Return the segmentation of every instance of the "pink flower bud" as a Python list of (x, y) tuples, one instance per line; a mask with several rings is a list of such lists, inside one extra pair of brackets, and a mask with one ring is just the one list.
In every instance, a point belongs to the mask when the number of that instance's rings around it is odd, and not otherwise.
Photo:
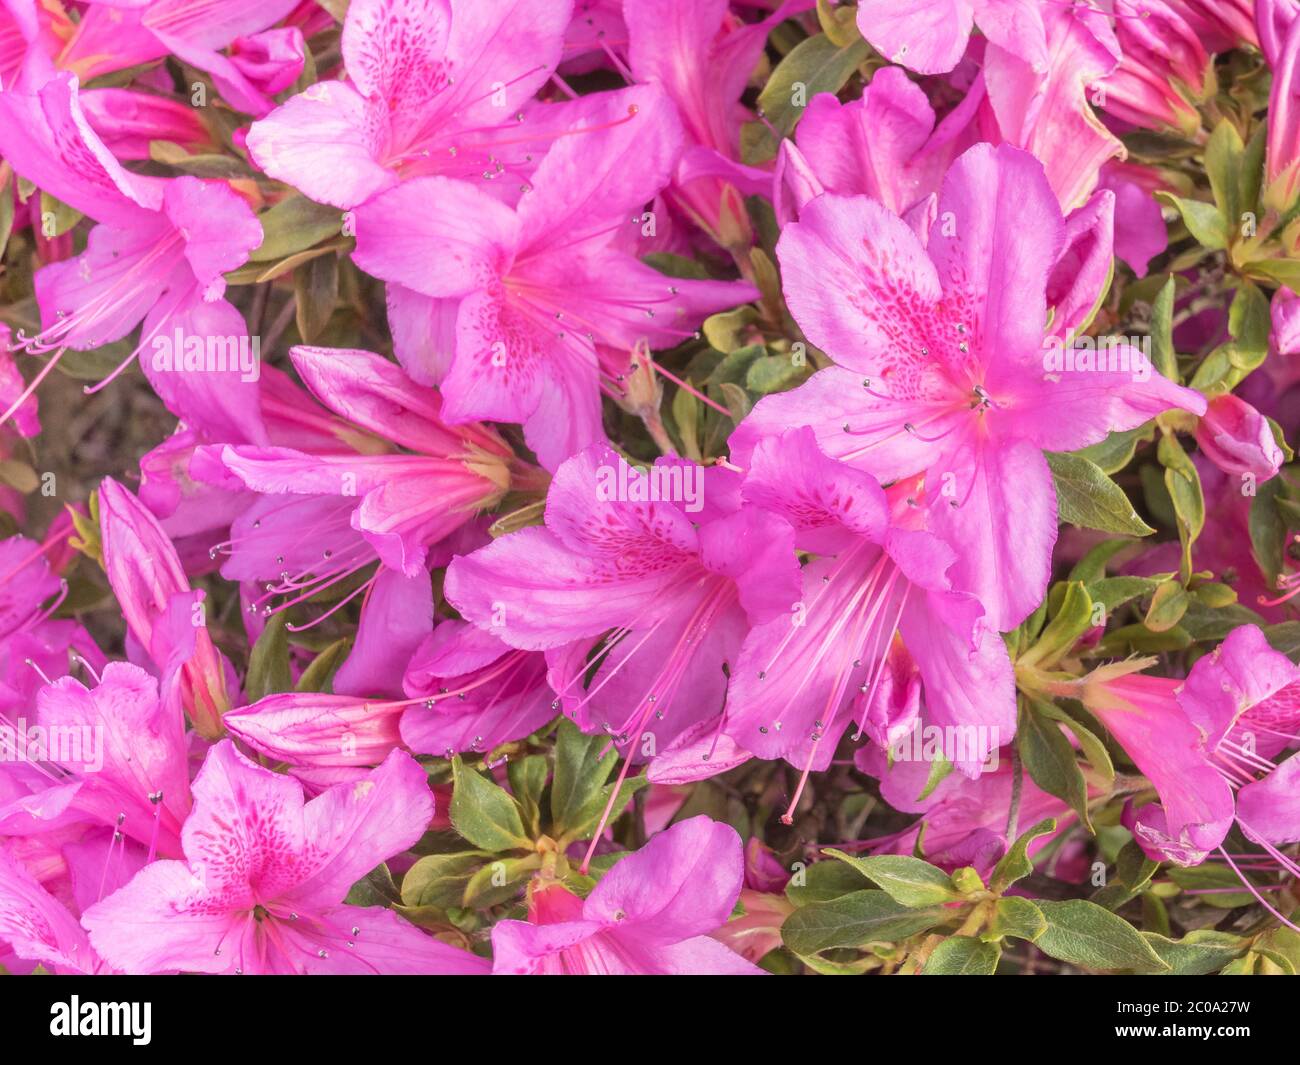
[(1277, 444), (1267, 419), (1249, 404), (1231, 393), (1211, 399), (1205, 414), (1200, 418), (1195, 435), (1200, 448), (1217, 467), (1229, 474), (1251, 474), (1262, 481), (1275, 476), (1285, 457)]

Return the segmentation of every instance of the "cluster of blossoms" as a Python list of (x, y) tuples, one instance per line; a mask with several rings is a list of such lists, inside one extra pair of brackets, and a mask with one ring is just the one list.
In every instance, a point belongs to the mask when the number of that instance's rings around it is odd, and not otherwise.
[[(1300, 963), (1300, 473), (1289, 445), (1300, 419), (1300, 1), (1267, 0), (2, 0), (0, 31), (0, 966), (60, 973), (977, 973), (1046, 971), (1296, 973)], [(84, 390), (152, 411), (164, 432), (93, 473), (55, 468), (51, 441), (86, 430)]]

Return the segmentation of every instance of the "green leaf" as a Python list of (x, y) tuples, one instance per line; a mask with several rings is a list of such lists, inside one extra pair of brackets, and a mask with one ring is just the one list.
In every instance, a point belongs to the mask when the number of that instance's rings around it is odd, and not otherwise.
[(1029, 845), (1038, 837), (1054, 832), (1057, 827), (1057, 821), (1051, 817), (1040, 821), (1021, 834), (994, 868), (990, 888), (997, 893), (1005, 891), (1008, 886), (1030, 875), (1033, 871), (1033, 865), (1028, 856)]
[(990, 976), (995, 973), (1002, 951), (997, 944), (963, 936), (955, 936), (945, 940), (936, 947), (924, 965), (921, 975), (961, 976)]
[(895, 942), (943, 923), (952, 916), (942, 908), (918, 910), (901, 905), (883, 891), (868, 889), (844, 895), (832, 900), (810, 904), (795, 910), (784, 922), (781, 931), (783, 941), (790, 950), (802, 956), (814, 955), (824, 950), (842, 947), (860, 947), (873, 942)]
[(475, 771), (468, 769), (457, 754), (452, 760), (454, 790), (449, 812), (452, 823), (458, 833), (475, 846), (492, 853), (517, 849), (532, 849), (533, 843), (526, 835), (518, 805), (509, 793)]
[[(861, 63), (870, 55), (870, 47), (860, 38), (839, 46), (825, 34), (818, 34), (797, 44), (773, 71), (759, 97), (758, 104), (768, 123), (783, 137), (793, 132), (807, 104), (816, 95), (823, 92), (838, 93)], [(746, 162), (756, 165), (775, 156), (779, 143), (765, 126), (757, 129), (748, 147)]]
[(1239, 214), (1242, 210), (1240, 161), (1245, 151), (1245, 146), (1234, 124), (1227, 118), (1220, 120), (1206, 143), (1204, 155), (1206, 174), (1209, 180), (1214, 200), (1218, 207), (1227, 231), (1231, 231), (1238, 223)]
[(351, 886), (344, 900), (347, 905), (367, 906), (386, 906), (400, 902), (401, 897), (386, 864), (380, 864)]
[(980, 938), (987, 940), (998, 940), (1008, 936), (1032, 942), (1037, 940), (1046, 929), (1046, 920), (1036, 903), (1029, 899), (1017, 896), (1007, 896), (997, 900), (994, 919), (989, 929)]
[(545, 755), (529, 755), (509, 763), (507, 770), (512, 792), (521, 810), (530, 835), (535, 837), (541, 834), (541, 816), (540, 803), (549, 775), (549, 767)]
[(1202, 531), (1205, 520), (1205, 504), (1198, 471), (1174, 435), (1167, 432), (1160, 440), (1157, 451), (1158, 458), (1165, 468), (1164, 483), (1173, 505), (1182, 551), (1180, 574), (1184, 583), (1189, 580), (1192, 572), (1191, 547)]
[(430, 855), (421, 858), (412, 865), (403, 878), (401, 888), (402, 904), (410, 908), (431, 906), (443, 909), (462, 905), (466, 886), (471, 878), (491, 855), (486, 851), (474, 850), (456, 853)]
[(1285, 970), (1288, 975), (1295, 975), (1300, 972), (1300, 935), (1289, 928), (1279, 926), (1268, 930), (1257, 937), (1253, 945), (1254, 950)]
[(337, 255), (316, 256), (294, 273), (295, 305), (295, 320), (300, 337), (304, 343), (311, 344), (317, 341), (332, 316), (338, 298), (339, 268)]
[(309, 248), (328, 237), (340, 235), (343, 228), (343, 213), (337, 208), (319, 204), (295, 193), (282, 200), (257, 217), (263, 231), (263, 242), (248, 255), (251, 262), (273, 262)]
[(1065, 801), (1079, 816), (1082, 824), (1089, 832), (1093, 831), (1087, 807), (1087, 786), (1072, 746), (1055, 722), (1038, 707), (1038, 700), (1021, 699), (1017, 739), (1020, 755), (1025, 768), (1036, 785), (1044, 791)]
[(1192, 236), (1205, 248), (1218, 250), (1227, 248), (1229, 234), (1222, 215), (1215, 204), (1185, 199), (1166, 191), (1158, 191), (1156, 196), (1177, 209)]
[(294, 690), (298, 692), (320, 693), (330, 691), (334, 674), (345, 659), (353, 644), (353, 637), (344, 637), (332, 643), (317, 655), (300, 676)]
[(787, 898), (796, 906), (802, 906), (810, 903), (826, 901), (865, 889), (864, 875), (851, 867), (838, 861), (818, 861), (795, 873), (785, 888)]
[(1132, 459), (1139, 443), (1148, 442), (1154, 435), (1153, 423), (1149, 422), (1132, 430), (1110, 432), (1104, 440), (1072, 453), (1092, 462), (1108, 475), (1113, 475), (1126, 467)]
[(1172, 322), (1176, 291), (1175, 279), (1171, 275), (1152, 304), (1152, 315), (1150, 333), (1152, 343), (1153, 361), (1158, 372), (1176, 383), (1181, 383), (1181, 377), (1178, 370), (1177, 357), (1172, 335), (1173, 329)]
[(4, 255), (12, 229), (15, 216), (13, 193), (11, 186), (12, 180), (12, 175), (7, 175), (4, 181), (0, 183), (0, 257)]
[(1277, 506), (1280, 491), (1285, 487), (1284, 477), (1275, 477), (1258, 486), (1256, 497), (1250, 501), (1248, 524), (1252, 553), (1262, 572), (1268, 579), (1271, 587), (1283, 568), (1287, 533), (1287, 525)]
[(1051, 719), (1065, 725), (1074, 736), (1090, 766), (1108, 783), (1114, 780), (1115, 773), (1112, 760), (1104, 745), (1097, 735), (1066, 711), (1054, 703), (1039, 700), (1035, 705), (1037, 710)]
[[(555, 762), (550, 801), (552, 822), (551, 834), (563, 845), (589, 837), (596, 831), (615, 784), (604, 784), (619, 759), (612, 748), (602, 758), (599, 753), (608, 743), (608, 737), (601, 735), (586, 736), (570, 720), (561, 719), (557, 731)], [(610, 812), (610, 821), (619, 816), (633, 795), (648, 782), (643, 774), (625, 780)]]
[(1168, 972), (1173, 968), (1162, 960), (1143, 936), (1127, 922), (1104, 908), (1086, 900), (1044, 901), (1037, 903), (1048, 925), (1034, 944), (1051, 957), (1090, 969), (1111, 970), (1132, 970), (1142, 973)]
[(1114, 912), (1138, 895), (1147, 885), (1160, 865), (1150, 860), (1135, 841), (1129, 840), (1117, 855), (1115, 873), (1104, 886), (1095, 891), (1091, 900)]
[[(1143, 577), (1118, 576), (1101, 578), (1086, 585), (1093, 603), (1101, 603), (1108, 615), (1120, 606), (1133, 600), (1154, 592), (1158, 584), (1155, 580)], [(1109, 541), (1123, 546), (1124, 541)]]
[(1223, 866), (1206, 863), (1199, 866), (1183, 867), (1172, 865), (1167, 869), (1167, 875), (1182, 890), (1198, 892), (1196, 899), (1200, 903), (1218, 908), (1230, 909), (1252, 904), (1256, 897), (1243, 885), (1241, 880), (1233, 870)]
[(911, 908), (933, 906), (960, 900), (963, 896), (953, 885), (950, 877), (940, 869), (922, 860), (904, 855), (878, 855), (861, 858), (833, 849), (825, 849), (825, 853), (845, 862), (873, 882), (897, 902)]
[(1020, 663), (1027, 666), (1031, 665), (1044, 669), (1050, 669), (1071, 650), (1079, 638), (1092, 627), (1092, 602), (1083, 582), (1073, 581), (1065, 585), (1065, 592), (1059, 608), (1032, 648), (1021, 656)]
[(1159, 584), (1154, 593), (1144, 621), (1145, 626), (1153, 632), (1164, 632), (1170, 630), (1181, 621), (1190, 603), (1190, 598), (1183, 584), (1173, 578)]
[(473, 874), (465, 885), (461, 905), (478, 909), (488, 908), (509, 901), (518, 896), (531, 874), (542, 867), (542, 854), (534, 852), (520, 857), (496, 858), (485, 863)]
[(1208, 929), (1201, 929), (1189, 933), (1180, 940), (1174, 940), (1152, 932), (1141, 932), (1142, 936), (1157, 954), (1170, 968), (1170, 975), (1203, 975), (1220, 971), (1223, 967), (1241, 956), (1248, 949), (1249, 941), (1240, 936)]
[(1046, 452), (1045, 456), (1051, 469), (1056, 489), (1059, 520), (1066, 523), (1118, 534), (1145, 536), (1155, 531), (1138, 516), (1124, 491), (1094, 463), (1076, 454)]
[(40, 197), (40, 218), (39, 225), (42, 235), (48, 238), (64, 235), (77, 225), (84, 216), (74, 208), (64, 203), (42, 190)]
[(245, 694), (249, 703), (254, 703), (272, 693), (293, 691), (293, 686), (286, 626), (287, 618), (285, 611), (270, 615), (250, 654), (248, 671), (244, 683)]

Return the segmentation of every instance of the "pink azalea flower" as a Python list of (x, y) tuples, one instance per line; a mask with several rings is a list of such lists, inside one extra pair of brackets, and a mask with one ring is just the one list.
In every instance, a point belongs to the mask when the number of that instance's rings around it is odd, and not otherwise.
[(194, 784), (195, 806), (182, 831), (185, 861), (157, 861), (143, 868), (126, 886), (87, 909), (82, 918), (96, 952), (125, 972), (280, 973), (485, 973), (488, 962), (433, 939), (382, 907), (354, 907), (341, 902), (351, 886), (379, 863), (411, 846), (422, 835), (434, 812), (423, 770), (408, 756), (397, 751), (361, 782), (340, 785), (307, 802), (298, 781), (259, 768), (224, 741), (212, 748)]
[(150, 859), (155, 853), (180, 854), (180, 828), (190, 809), (188, 754), (183, 721), (176, 706), (160, 701), (157, 681), (135, 665), (110, 662), (92, 689), (68, 675), (41, 688), (35, 701), (35, 723), (49, 735), (59, 732), (81, 741), (47, 751), (45, 785), (0, 807), (0, 832), (25, 835), (42, 834), (65, 825), (86, 822), (109, 827), (148, 848)]
[[(749, 625), (783, 614), (799, 596), (791, 531), (778, 519), (752, 507), (740, 509), (732, 472), (718, 469), (705, 471), (676, 459), (660, 459), (649, 473), (632, 473), (617, 453), (597, 444), (566, 462), (556, 474), (547, 499), (545, 527), (525, 528), (451, 562), (443, 593), (464, 617), (516, 649), (550, 651), (553, 685), (560, 696), (553, 704), (589, 732), (604, 731), (636, 761), (642, 761), (691, 726), (717, 716), (727, 692), (726, 664), (733, 663)], [(679, 493), (620, 491), (619, 476), (652, 485), (697, 485), (694, 503)], [(592, 665), (597, 669), (586, 691), (582, 684)]]
[[(711, 312), (751, 300), (757, 292), (745, 283), (673, 280), (641, 262), (629, 248), (631, 223), (640, 228), (642, 209), (669, 180), (681, 146), (681, 127), (671, 102), (653, 85), (593, 97), (591, 125), (554, 143), (515, 210), (473, 185), (441, 177), (417, 178), (375, 196), (356, 211), (356, 262), (370, 273), (401, 287), (388, 293), (400, 360), (418, 382), (439, 385), (446, 401), (445, 416), (453, 424), (480, 419), (523, 424), (527, 442), (548, 470), (602, 437), (600, 392), (618, 394), (617, 380), (639, 340), (657, 348), (677, 345)], [(415, 348), (401, 342), (411, 314), (434, 341)]]
[(1285, 823), (1290, 801), (1281, 798), (1295, 771), (1290, 759), (1279, 767), (1271, 760), (1300, 738), (1300, 668), (1270, 647), (1258, 627), (1247, 625), (1235, 628), (1215, 651), (1197, 661), (1184, 681), (1135, 673), (1151, 659), (1100, 668), (1078, 683), (1076, 695), (1107, 728), (1156, 789), (1160, 805), (1139, 810), (1131, 830), (1153, 859), (1169, 858), (1181, 864), (1197, 864), (1221, 844), (1235, 818), (1245, 834), (1294, 875), (1296, 863), (1276, 849), (1294, 829)]
[(1261, 0), (1256, 10), (1256, 17), (1266, 57), (1273, 72), (1268, 111), (1267, 149), (1265, 160), (1265, 204), (1282, 212), (1293, 208), (1300, 190), (1300, 109), (1297, 105), (1296, 80), (1300, 57), (1300, 8), (1280, 0)]
[(1041, 6), (1050, 60), (1045, 66), (1035, 67), (1031, 55), (991, 40), (985, 51), (983, 75), (1002, 141), (1031, 152), (1042, 161), (1046, 176), (1064, 211), (1079, 207), (1095, 190), (1099, 171), (1108, 160), (1126, 155), (1123, 145), (1101, 122), (1090, 106), (1110, 82), (1106, 79), (1122, 56), (1107, 14), (1087, 6), (1051, 3)]
[[(861, 771), (879, 779), (881, 795), (896, 811), (921, 815), (917, 822), (902, 831), (854, 845), (849, 849), (863, 849), (876, 853), (916, 854), (919, 844), (923, 858), (948, 870), (973, 865), (985, 877), (1007, 851), (1007, 831), (1016, 773), (1008, 751), (1001, 752), (996, 769), (987, 770), (973, 777), (951, 772), (936, 785), (933, 780), (934, 762), (923, 758), (899, 757), (876, 745), (858, 751), (854, 760)], [(1031, 858), (1077, 823), (1077, 817), (1064, 801), (1043, 791), (1026, 776), (1020, 782), (1019, 828), (1027, 827), (1049, 817), (1058, 820), (1057, 832), (1035, 838), (1028, 847)]]
[(1186, 22), (1194, 29), (1207, 51), (1214, 53), (1222, 53), (1245, 44), (1263, 47), (1262, 35), (1258, 34), (1251, 15), (1270, 5), (1271, 0), (1165, 0), (1166, 4), (1180, 13)]
[(770, 30), (797, 8), (809, 8), (808, 0), (783, 3), (761, 22), (744, 23), (732, 13), (727, 0), (624, 0), (623, 13), (627, 30), (627, 74), (638, 82), (659, 84), (675, 105), (683, 123), (686, 143), (666, 200), (730, 251), (748, 248), (753, 238), (743, 196), (754, 194), (771, 195), (771, 174), (740, 163), (741, 126), (754, 116), (740, 101), (761, 58)]
[[(122, 338), (143, 321), (142, 339), (128, 358), (98, 388), (112, 380), (158, 337), (241, 337), (247, 332), (242, 316), (224, 298), (224, 273), (242, 264), (262, 239), (261, 227), (246, 204), (223, 183), (184, 176), (173, 180), (143, 177), (124, 170), (88, 125), (79, 103), (76, 78), (58, 74), (35, 92), (0, 91), (0, 152), (16, 171), (58, 199), (98, 221), (82, 255), (38, 270), (35, 283), (45, 329), (35, 336), (17, 338), (32, 353), (55, 352), (27, 389), (33, 392), (67, 348), (92, 349)], [(216, 431), (240, 431), (243, 393), (254, 386), (229, 373), (165, 372), (145, 357), (142, 368), (163, 401)], [(14, 412), (12, 402), (0, 422)]]
[(83, 628), (74, 620), (56, 620), (52, 616), (67, 596), (67, 585), (50, 561), (57, 541), (51, 538), (42, 544), (16, 535), (0, 541), (0, 720), (22, 714), (31, 706), (38, 689), (49, 677), (67, 674), (70, 653), (77, 652), (95, 665), (103, 664), (103, 655)]
[(228, 731), (257, 752), (296, 769), (326, 770), (376, 766), (401, 744), (398, 723), (403, 707), (350, 695), (304, 692), (287, 692), (268, 695), (257, 702), (231, 711), (225, 721)]
[(825, 452), (890, 481), (925, 471), (930, 529), (963, 548), (951, 573), (956, 588), (977, 594), (992, 624), (1004, 631), (1019, 623), (1043, 598), (1056, 531), (1054, 490), (1043, 450), (1068, 451), (1099, 441), (1111, 430), (1132, 428), (1171, 406), (1203, 413), (1204, 398), (1152, 372), (1148, 361), (1134, 361), (1132, 375), (1121, 368), (1058, 373), (1048, 366), (1086, 319), (1107, 282), (1110, 258), (1112, 196), (1101, 192), (1085, 207), (1064, 218), (1038, 161), (1015, 148), (979, 145), (963, 154), (946, 177), (927, 245), (890, 211), (863, 197), (824, 195), (807, 205), (799, 222), (787, 227), (778, 246), (788, 302), (806, 337), (837, 361), (798, 389), (762, 400), (731, 438), (733, 459), (742, 463), (758, 438), (793, 424), (810, 424)]
[[(810, 428), (763, 440), (753, 452), (743, 490), (747, 500), (784, 517), (793, 527), (798, 547), (824, 556), (802, 568), (802, 593), (792, 612), (756, 626), (747, 637), (733, 669), (725, 729), (740, 744), (762, 758), (783, 757), (808, 771), (827, 769), (841, 735), (854, 719), (865, 724), (876, 711), (882, 680), (889, 673), (889, 650), (899, 632), (920, 672), (925, 691), (927, 721), (943, 726), (985, 726), (963, 752), (945, 751), (964, 772), (974, 775), (990, 750), (1003, 744), (1015, 730), (1012, 670), (1004, 643), (985, 621), (981, 607), (971, 596), (953, 591), (947, 576), (957, 557), (940, 539), (920, 528), (915, 508), (905, 499), (890, 501), (871, 476), (830, 458), (819, 449)], [(784, 818), (788, 823), (802, 792), (803, 781)]]
[(537, 731), (555, 717), (554, 694), (547, 681), (546, 655), (512, 648), (494, 634), (461, 621), (444, 621), (424, 640), (408, 664), (403, 682), (410, 704), (399, 719), (402, 741), (413, 751), (450, 757), (457, 752), (484, 752)]
[(6, 944), (17, 958), (41, 964), (56, 974), (97, 975), (110, 970), (91, 947), (85, 931), (72, 913), (46, 890), (32, 874), (11, 856), (0, 850), (0, 944)]
[(653, 837), (644, 847), (620, 860), (583, 901), (558, 884), (534, 884), (530, 892), (530, 921), (502, 920), (493, 927), (493, 973), (520, 975), (762, 975), (762, 971), (709, 935), (725, 925), (740, 893), (745, 869), (741, 841), (732, 827), (701, 815), (681, 822)]
[[(231, 553), (221, 572), (227, 579), (270, 582), (251, 609), (278, 595), (289, 597), (273, 610), (280, 610), (378, 562), (412, 579), (424, 573), (430, 547), (470, 521), (478, 510), (494, 505), (506, 491), (514, 461), (511, 451), (494, 432), (478, 424), (447, 425), (440, 395), (414, 385), (399, 367), (368, 351), (299, 347), (290, 351), (296, 370), (323, 405), (367, 434), (391, 442), (382, 453), (349, 450), (343, 440), (332, 453), (308, 452), (284, 446), (225, 446), (220, 455), (226, 471), (263, 498), (234, 521), (230, 542), (212, 549)], [(342, 603), (371, 588), (372, 577)]]
[(220, 52), (238, 38), (255, 34), (279, 22), (297, 6), (298, 0), (150, 0), (122, 3), (111, 0), (91, 0), (58, 59), (60, 67), (74, 72), (84, 81), (171, 55), (211, 75), (221, 95), (239, 110), (259, 116), (273, 106), (265, 92), (248, 77), (246, 68)]
[(825, 190), (846, 195), (865, 194), (902, 217), (922, 199), (938, 192), (943, 178), (956, 155), (974, 143), (976, 130), (972, 124), (984, 96), (982, 82), (978, 82), (962, 103), (936, 125), (936, 114), (924, 91), (897, 66), (878, 69), (860, 99), (846, 104), (830, 93), (819, 93), (810, 100), (797, 129), (796, 143)]
[(1230, 787), (1210, 761), (1203, 734), (1184, 712), (1177, 696), (1179, 681), (1134, 672), (1150, 659), (1097, 669), (1081, 682), (1077, 696), (1114, 737), (1141, 772), (1151, 781), (1160, 799), (1160, 817), (1142, 817), (1133, 827), (1134, 836), (1151, 853), (1185, 864), (1197, 864), (1224, 839), (1233, 821), (1233, 799)]
[(1023, 0), (862, 0), (858, 7), (857, 22), (864, 37), (886, 58), (921, 74), (940, 74), (953, 70), (965, 52), (975, 24), (989, 41), (1013, 54), (1020, 55), (1037, 71), (1046, 71), (1051, 60), (1044, 27), (1045, 6)]
[(357, 0), (349, 5), (342, 36), (343, 61), (350, 80), (318, 82), (252, 126), (247, 140), (251, 156), (269, 175), (292, 185), (314, 200), (344, 208), (354, 207), (409, 177), (437, 174), (478, 180), (488, 174), (516, 187), (532, 169), (519, 147), (522, 141), (545, 136), (553, 115), (540, 116), (540, 127), (521, 109), (548, 80), (558, 62), (570, 8), (569, 0), (508, 0), (487, 4), (474, 0)]

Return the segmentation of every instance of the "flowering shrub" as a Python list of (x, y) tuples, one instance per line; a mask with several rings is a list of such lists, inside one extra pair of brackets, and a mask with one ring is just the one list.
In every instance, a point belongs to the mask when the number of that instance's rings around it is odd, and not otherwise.
[(0, 13), (0, 962), (11, 973), (1293, 973), (1300, 969), (1300, 597), (1300, 480), (1289, 443), (1300, 423), (1300, 6), (1293, 0), (859, 0), (7, 0)]

